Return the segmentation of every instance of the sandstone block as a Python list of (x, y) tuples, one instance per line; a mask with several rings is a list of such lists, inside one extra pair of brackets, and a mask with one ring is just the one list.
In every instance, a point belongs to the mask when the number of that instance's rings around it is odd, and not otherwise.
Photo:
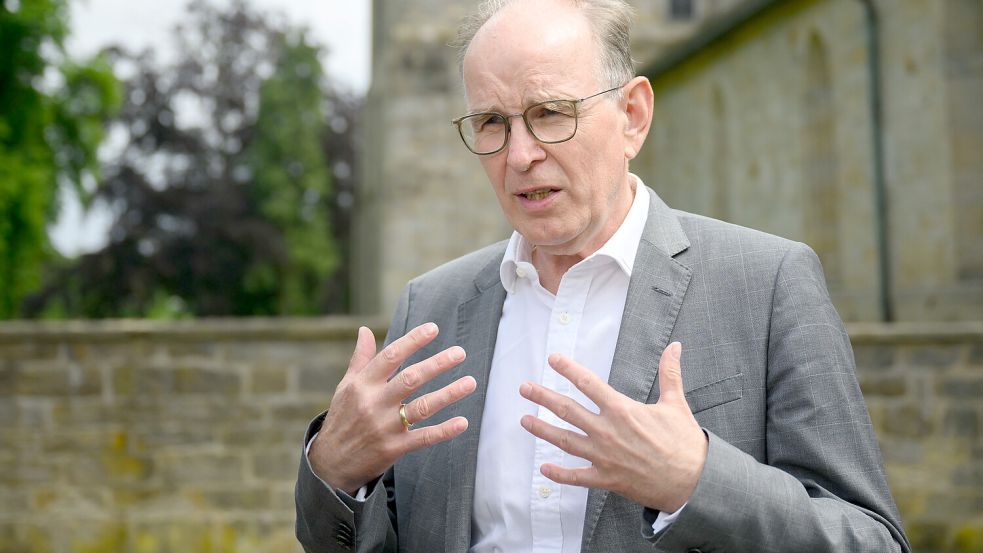
[(961, 345), (948, 345), (946, 346), (924, 346), (912, 347), (908, 352), (908, 362), (915, 367), (922, 367), (934, 369), (947, 369), (952, 367), (958, 362), (961, 352)]
[(312, 365), (299, 368), (299, 390), (306, 392), (321, 392), (326, 394), (332, 392), (342, 378), (347, 367), (341, 368), (322, 365)]
[(179, 393), (232, 395), (240, 393), (242, 388), (241, 377), (238, 372), (207, 369), (198, 367), (180, 367), (175, 370), (174, 380), (175, 384), (175, 391)]
[(299, 448), (284, 447), (274, 451), (257, 453), (253, 455), (252, 460), (253, 472), (256, 478), (266, 481), (290, 481), (296, 478), (297, 466), (299, 459)]
[(951, 406), (947, 408), (943, 423), (943, 428), (947, 435), (960, 437), (971, 440), (977, 440), (980, 436), (980, 419), (981, 413), (980, 408), (955, 406)]
[(978, 368), (983, 368), (983, 343), (977, 343), (972, 345), (969, 352), (969, 356), (968, 361), (969, 365)]
[(257, 367), (251, 369), (251, 379), (249, 388), (249, 392), (256, 395), (271, 394), (281, 394), (287, 392), (288, 378), (289, 367)]
[(939, 395), (956, 399), (977, 400), (983, 396), (983, 375), (974, 375), (968, 376), (950, 377), (940, 380), (936, 386), (936, 390)]
[(209, 488), (195, 490), (191, 492), (204, 499), (204, 507), (224, 512), (245, 510), (250, 511), (258, 511), (269, 510), (271, 503), (270, 491), (267, 486), (248, 487), (238, 482), (235, 486), (215, 489)]
[(164, 481), (172, 485), (179, 485), (230, 482), (242, 482), (244, 477), (242, 457), (236, 455), (221, 453), (187, 453), (168, 455), (160, 460), (161, 470)]
[(854, 353), (857, 371), (860, 374), (871, 371), (883, 371), (891, 368), (895, 364), (897, 349), (890, 346), (863, 344), (854, 346)]
[(928, 407), (912, 404), (903, 404), (888, 407), (883, 425), (885, 433), (892, 436), (904, 438), (919, 438), (929, 434), (935, 430), (936, 424)]
[(906, 381), (902, 375), (882, 376), (863, 375), (858, 378), (861, 389), (865, 397), (876, 396), (896, 397), (905, 395), (908, 390)]

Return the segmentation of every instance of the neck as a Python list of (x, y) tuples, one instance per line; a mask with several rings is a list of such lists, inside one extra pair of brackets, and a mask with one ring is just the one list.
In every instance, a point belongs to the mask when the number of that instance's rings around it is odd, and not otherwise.
[(586, 257), (582, 255), (557, 255), (548, 253), (534, 246), (531, 253), (531, 260), (538, 273), (541, 286), (549, 291), (553, 294), (557, 294), (560, 282), (564, 274), (574, 265)]
[(576, 264), (601, 248), (617, 231), (624, 222), (634, 200), (637, 182), (633, 176), (629, 174), (629, 190), (627, 206), (619, 216), (613, 218), (611, 227), (591, 245), (575, 253), (564, 253), (560, 251), (551, 251), (552, 248), (532, 246), (531, 255), (531, 262), (538, 272), (541, 286), (555, 295), (558, 291), (560, 282), (565, 273)]

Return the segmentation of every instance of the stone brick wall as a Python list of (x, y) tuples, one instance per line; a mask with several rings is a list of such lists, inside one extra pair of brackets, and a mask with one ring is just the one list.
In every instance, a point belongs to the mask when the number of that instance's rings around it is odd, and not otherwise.
[(957, 324), (848, 324), (853, 343), (859, 380), (878, 436), (891, 488), (900, 510), (914, 551), (920, 553), (958, 553), (983, 552), (983, 383), (983, 322)]
[[(324, 408), (349, 359), (358, 321), (347, 317), (303, 320), (253, 320), (162, 323), (144, 322), (0, 323), (0, 553), (211, 552), (299, 552), (293, 537), (293, 485), (302, 433), (310, 417)], [(941, 325), (852, 325), (859, 375), (882, 447), (890, 482), (917, 552), (983, 552), (983, 344), (983, 323)], [(382, 322), (371, 321), (381, 340)]]
[(63, 324), (0, 323), (0, 522), (0, 553), (217, 552), (287, 552), (300, 550), (293, 536), (293, 488), (300, 445), (307, 421), (328, 405), (331, 391), (347, 365), (354, 342), (356, 322), (346, 319), (316, 320), (258, 320), (164, 323), (140, 322), (79, 322)]

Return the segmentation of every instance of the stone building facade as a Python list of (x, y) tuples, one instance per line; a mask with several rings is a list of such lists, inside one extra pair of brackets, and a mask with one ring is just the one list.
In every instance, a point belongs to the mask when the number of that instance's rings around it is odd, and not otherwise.
[[(641, 70), (652, 79), (657, 95), (654, 133), (636, 169), (649, 178), (670, 204), (807, 242), (820, 254), (837, 308), (847, 320), (876, 320), (882, 317), (880, 298), (885, 297), (895, 320), (979, 320), (983, 314), (983, 95), (983, 2), (976, 0), (874, 2), (875, 28), (860, 1), (806, 0), (769, 3), (767, 8), (669, 61), (657, 60)], [(877, 209), (877, 139), (883, 152), (884, 209)], [(882, 81), (874, 104), (881, 115), (878, 125), (872, 111), (872, 90), (875, 77)], [(879, 67), (871, 67), (870, 36), (879, 46)], [(878, 225), (886, 229), (884, 243), (878, 243)]]
[[(656, 91), (656, 118), (646, 148), (631, 168), (672, 205), (810, 243), (822, 258), (836, 306), (846, 320), (979, 320), (983, 311), (983, 99), (983, 2), (979, 0), (871, 0), (754, 0), (692, 3), (693, 20), (675, 21), (671, 13), (681, 3), (668, 0), (636, 0), (637, 17), (633, 45), (640, 73), (650, 76)], [(388, 313), (406, 280), (463, 253), (507, 237), (510, 230), (475, 158), (465, 151), (449, 122), (464, 110), (455, 52), (447, 46), (458, 22), (476, 0), (374, 1), (374, 77), (368, 100), (364, 188), (359, 199), (355, 276), (357, 309), (369, 313)], [(872, 72), (869, 35), (879, 49), (880, 65)], [(882, 174), (883, 208), (877, 207), (878, 174)], [(872, 6), (877, 25), (872, 36), (866, 6)], [(880, 93), (872, 95), (875, 73), (881, 82)]]

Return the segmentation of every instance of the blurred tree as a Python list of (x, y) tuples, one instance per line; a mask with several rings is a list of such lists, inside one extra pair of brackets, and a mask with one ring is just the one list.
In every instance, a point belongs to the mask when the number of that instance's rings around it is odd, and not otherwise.
[(107, 53), (119, 73), (128, 74), (125, 103), (111, 133), (125, 145), (104, 169), (105, 177), (99, 184), (96, 198), (116, 212), (108, 246), (52, 271), (44, 290), (25, 303), (25, 314), (98, 317), (120, 316), (249, 315), (301, 314), (343, 311), (348, 306), (344, 275), (335, 274), (343, 250), (335, 246), (332, 234), (350, 206), (350, 171), (341, 171), (345, 187), (331, 187), (330, 167), (352, 167), (353, 149), (335, 147), (351, 141), (358, 103), (343, 97), (326, 84), (319, 60), (320, 48), (307, 44), (301, 33), (239, 1), (222, 10), (201, 2), (190, 4), (187, 25), (177, 29), (178, 57), (174, 66), (161, 68), (150, 52), (134, 55), (116, 47)]
[(96, 151), (103, 137), (104, 125), (119, 102), (118, 86), (109, 65), (98, 58), (80, 64), (66, 59), (62, 46), (67, 24), (67, 12), (64, 0), (28, 0), (23, 2), (0, 2), (0, 93), (0, 318), (16, 317), (21, 299), (39, 285), (42, 263), (54, 255), (47, 242), (46, 225), (57, 215), (57, 197), (60, 185), (73, 185), (85, 201), (89, 191), (84, 182), (94, 183), (98, 170)]
[(337, 266), (338, 256), (332, 237), (329, 221), (330, 179), (326, 159), (320, 143), (325, 119), (322, 108), (322, 74), (317, 48), (305, 43), (303, 35), (290, 37), (280, 50), (275, 73), (261, 87), (256, 135), (251, 154), (254, 171), (254, 198), (263, 214), (282, 231), (288, 258), (271, 272), (259, 270), (247, 275), (247, 285), (263, 289), (277, 290), (279, 313), (316, 313), (320, 302), (321, 285)]

